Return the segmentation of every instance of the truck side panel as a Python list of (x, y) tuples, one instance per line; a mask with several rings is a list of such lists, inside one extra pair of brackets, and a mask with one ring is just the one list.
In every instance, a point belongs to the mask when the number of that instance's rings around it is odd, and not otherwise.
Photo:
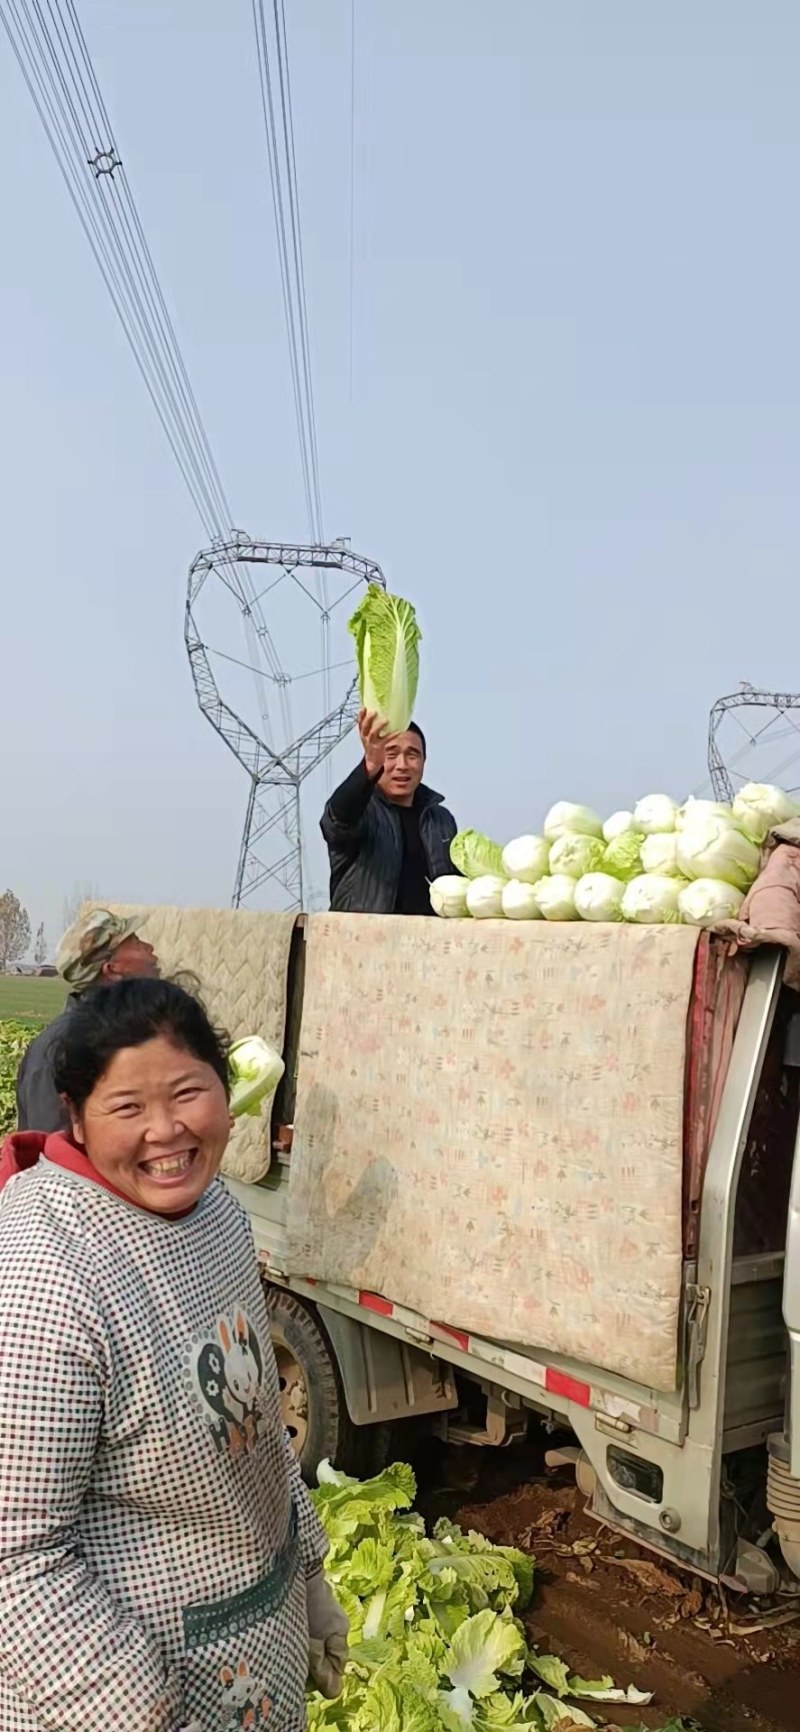
[(350, 1419), (357, 1425), (375, 1424), (454, 1410), (459, 1405), (454, 1375), (443, 1362), (387, 1334), (382, 1334), (321, 1304), (316, 1307), (336, 1355)]

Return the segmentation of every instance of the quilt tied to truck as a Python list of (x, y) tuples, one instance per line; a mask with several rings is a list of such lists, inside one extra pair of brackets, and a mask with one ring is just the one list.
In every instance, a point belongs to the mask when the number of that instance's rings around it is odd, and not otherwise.
[(434, 1320), (507, 1343), (533, 1346), (604, 1367), (663, 1392), (676, 1385), (682, 1252), (682, 1149), (686, 1027), (698, 933), (689, 928), (455, 922), (323, 914), (310, 917), (288, 1218), (290, 1273), (371, 1291)]

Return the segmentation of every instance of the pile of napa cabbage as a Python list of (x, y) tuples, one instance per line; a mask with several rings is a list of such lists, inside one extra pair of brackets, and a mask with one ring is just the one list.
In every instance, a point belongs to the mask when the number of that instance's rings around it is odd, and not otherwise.
[(800, 806), (782, 790), (771, 785), (749, 783), (728, 804), (691, 798), (681, 805), (665, 794), (647, 795), (630, 810), (616, 812), (606, 820), (587, 806), (561, 801), (551, 808), (539, 833), (520, 835), (503, 847), (474, 829), (459, 832), (450, 846), (455, 872), (431, 884), (431, 905), (441, 917), (456, 918), (685, 924), (709, 928), (738, 917), (745, 895), (759, 874), (762, 846), (772, 829), (800, 815)]
[[(429, 893), (434, 912), (446, 918), (689, 924), (709, 928), (737, 917), (744, 897), (759, 873), (762, 847), (771, 829), (800, 815), (800, 806), (779, 787), (748, 782), (729, 805), (691, 798), (681, 805), (665, 794), (647, 794), (630, 810), (616, 812), (605, 820), (588, 806), (562, 801), (551, 807), (540, 833), (520, 835), (504, 847), (474, 829), (460, 832), (450, 844), (454, 873), (435, 879)], [(418, 687), (420, 630), (413, 605), (372, 582), (348, 623), (355, 642), (358, 682), (363, 706), (383, 718), (388, 732), (401, 732), (409, 726)]]
[[(411, 1511), (416, 1491), (412, 1469), (398, 1463), (371, 1481), (357, 1482), (322, 1464), (314, 1500), (331, 1545), (325, 1568), (332, 1587), (350, 1620), (350, 1654), (341, 1699), (330, 1703), (314, 1693), (308, 1699), (309, 1732), (348, 1728), (353, 1732), (512, 1732), (516, 1727), (548, 1732), (553, 1728), (610, 1728), (604, 1704), (646, 1705), (652, 1698), (643, 1692), (616, 1689), (610, 1677), (587, 1681), (572, 1673), (560, 1658), (530, 1651), (520, 1617), (533, 1595), (534, 1560), (520, 1550), (494, 1545), (476, 1533), (465, 1534), (447, 1520), (438, 1523), (428, 1538), (422, 1518)], [(678, 1721), (662, 1732), (683, 1732)]]

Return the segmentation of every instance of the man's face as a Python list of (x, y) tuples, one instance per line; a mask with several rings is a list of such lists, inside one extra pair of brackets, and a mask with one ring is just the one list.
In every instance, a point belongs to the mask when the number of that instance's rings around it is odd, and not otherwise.
[(108, 961), (103, 965), (102, 980), (107, 983), (121, 978), (134, 976), (138, 977), (157, 978), (160, 973), (159, 964), (153, 947), (134, 934), (123, 940), (114, 950)]
[(424, 760), (421, 740), (417, 734), (410, 730), (390, 738), (386, 747), (383, 772), (378, 785), (387, 798), (399, 804), (410, 804), (421, 781), (424, 768)]

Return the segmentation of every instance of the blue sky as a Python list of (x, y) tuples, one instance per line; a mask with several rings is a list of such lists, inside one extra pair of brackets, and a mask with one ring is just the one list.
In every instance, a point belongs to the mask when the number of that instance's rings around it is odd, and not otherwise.
[[(531, 0), (356, 0), (355, 334), (352, 402), (348, 390), (349, 0), (287, 0), (326, 534), (347, 534), (417, 606), (424, 633), (419, 717), (430, 738), (429, 774), (463, 823), (506, 837), (537, 826), (549, 802), (566, 796), (610, 809), (656, 788), (683, 794), (703, 781), (708, 707), (741, 679), (788, 690), (798, 686), (797, 622), (800, 244), (794, 219), (800, 14), (790, 0), (642, 6), (638, 0), (543, 6)], [(181, 637), (186, 568), (204, 540), (5, 39), (0, 41), (0, 180), (5, 248), (0, 287), (4, 596), (3, 877), (55, 937), (64, 893), (86, 878), (110, 898), (225, 904), (230, 894), (246, 791), (244, 777), (196, 710)], [(304, 537), (305, 522), (260, 114), (251, 10), (247, 0), (79, 0), (79, 10), (135, 195), (239, 526), (263, 538)], [(284, 651), (294, 670), (315, 666), (315, 626), (298, 618)], [(326, 875), (312, 820), (326, 790), (321, 780), (308, 805), (311, 875), (321, 891)], [(355, 756), (349, 741), (334, 765), (343, 774)]]

